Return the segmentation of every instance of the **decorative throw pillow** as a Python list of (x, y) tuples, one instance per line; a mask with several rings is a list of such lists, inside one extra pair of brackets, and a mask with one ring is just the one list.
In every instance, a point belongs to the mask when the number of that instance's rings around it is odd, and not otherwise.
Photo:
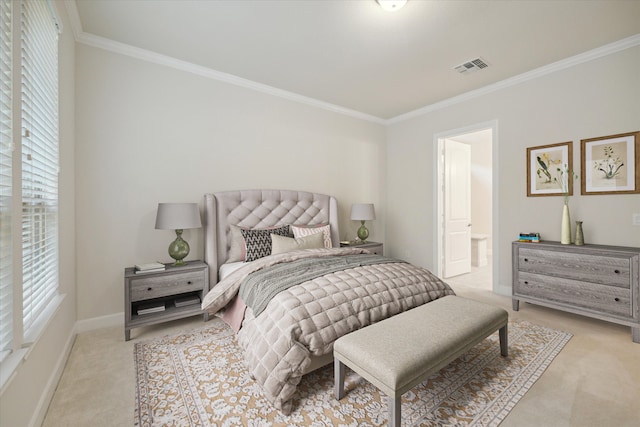
[(318, 232), (308, 236), (297, 238), (293, 238), (281, 236), (275, 234), (271, 234), (272, 244), (272, 249), (271, 254), (278, 254), (292, 251), (305, 249), (324, 248), (324, 240), (322, 232)]
[(324, 243), (324, 248), (332, 248), (332, 244), (330, 228), (330, 224), (321, 224), (317, 225), (291, 225), (291, 229), (293, 233), (294, 237), (298, 238), (321, 232), (323, 233)]
[(246, 246), (243, 238), (241, 232), (241, 227), (235, 225), (231, 225), (230, 228), (231, 232), (230, 237), (230, 247), (227, 262), (234, 262), (245, 261), (246, 255)]
[(246, 245), (246, 262), (250, 262), (263, 257), (270, 255), (272, 245), (271, 234), (274, 234), (282, 236), (290, 236), (290, 230), (288, 225), (277, 228), (267, 229), (254, 229), (250, 230), (240, 229)]

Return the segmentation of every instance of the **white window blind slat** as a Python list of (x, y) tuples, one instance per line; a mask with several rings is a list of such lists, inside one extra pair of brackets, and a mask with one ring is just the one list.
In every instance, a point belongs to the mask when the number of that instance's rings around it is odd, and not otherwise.
[(12, 88), (12, 13), (13, 1), (0, 1), (0, 143), (0, 362), (11, 352), (13, 344), (13, 299), (12, 214), (12, 155), (13, 141)]

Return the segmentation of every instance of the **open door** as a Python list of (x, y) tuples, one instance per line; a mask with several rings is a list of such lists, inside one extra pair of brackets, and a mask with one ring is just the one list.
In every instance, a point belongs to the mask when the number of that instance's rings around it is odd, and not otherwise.
[(444, 209), (443, 240), (444, 250), (443, 277), (446, 278), (471, 272), (471, 146), (447, 139), (444, 142), (444, 177), (443, 195)]

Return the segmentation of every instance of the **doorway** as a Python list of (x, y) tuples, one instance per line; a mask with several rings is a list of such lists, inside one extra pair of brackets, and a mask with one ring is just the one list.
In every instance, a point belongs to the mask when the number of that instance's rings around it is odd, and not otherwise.
[[(494, 190), (497, 184), (497, 122), (493, 121), (435, 135), (436, 159), (436, 231), (437, 238), (435, 256), (438, 276), (444, 278), (471, 276), (492, 277), (496, 268), (494, 244), (497, 240), (497, 202)], [(459, 155), (461, 146), (468, 147), (470, 154), (465, 167), (464, 156)], [(482, 287), (491, 287), (487, 280), (483, 280)], [(469, 177), (468, 188), (464, 184), (465, 176)], [(464, 216), (464, 209), (468, 204), (468, 217)]]

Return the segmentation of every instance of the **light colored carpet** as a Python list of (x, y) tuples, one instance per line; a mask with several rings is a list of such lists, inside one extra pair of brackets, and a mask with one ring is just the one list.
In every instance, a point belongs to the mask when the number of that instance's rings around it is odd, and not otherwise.
[[(135, 363), (137, 374), (135, 426), (230, 426), (235, 425), (312, 426), (382, 426), (387, 424), (386, 397), (370, 384), (351, 371), (347, 370), (346, 397), (338, 402), (333, 396), (333, 366), (327, 366), (303, 377), (294, 402), (294, 413), (285, 417), (265, 400), (259, 387), (249, 376), (244, 366), (241, 349), (237, 346), (234, 333), (218, 318), (205, 327), (182, 334), (135, 344)], [(430, 425), (497, 426), (538, 378), (570, 339), (571, 334), (521, 321), (509, 323), (509, 358), (502, 358), (499, 353), (498, 333), (494, 334), (475, 347), (471, 351), (404, 395), (402, 403), (403, 425), (425, 426)]]

